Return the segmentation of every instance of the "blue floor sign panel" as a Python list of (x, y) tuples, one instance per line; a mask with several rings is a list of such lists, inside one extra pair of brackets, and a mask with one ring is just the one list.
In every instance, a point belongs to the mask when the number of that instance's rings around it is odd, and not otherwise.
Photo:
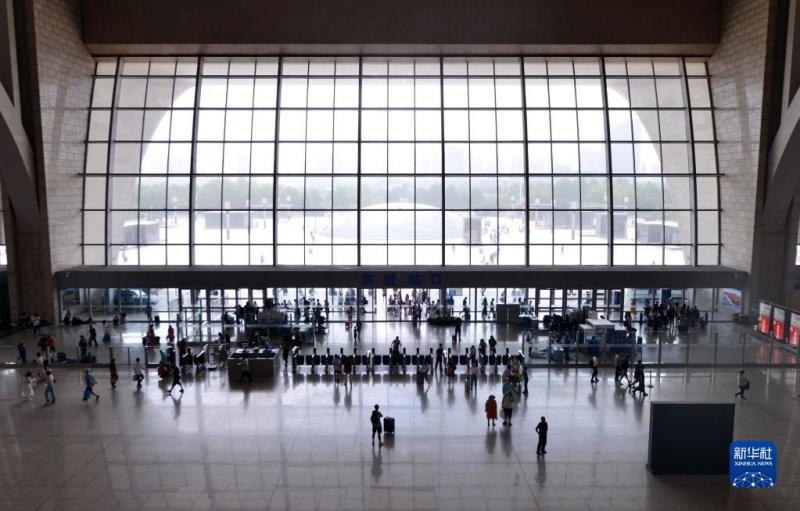
[(771, 441), (752, 440), (750, 441), (734, 441), (730, 446), (730, 482), (733, 487), (740, 488), (771, 488), (777, 484), (777, 446)]

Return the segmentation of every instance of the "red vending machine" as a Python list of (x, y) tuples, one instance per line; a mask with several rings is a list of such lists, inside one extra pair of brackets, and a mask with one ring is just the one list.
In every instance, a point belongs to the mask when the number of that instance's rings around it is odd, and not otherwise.
[(757, 329), (761, 334), (769, 335), (770, 331), (770, 320), (771, 306), (768, 302), (760, 301), (759, 304), (759, 312), (757, 325)]

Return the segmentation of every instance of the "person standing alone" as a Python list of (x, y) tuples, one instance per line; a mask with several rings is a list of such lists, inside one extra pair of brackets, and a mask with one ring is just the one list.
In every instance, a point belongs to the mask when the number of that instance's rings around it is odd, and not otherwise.
[(487, 421), (487, 429), (490, 425), (493, 427), (495, 426), (495, 422), (497, 418), (497, 403), (494, 395), (490, 395), (485, 404), (485, 410)]
[(548, 425), (544, 416), (542, 416), (540, 422), (536, 426), (535, 430), (538, 435), (538, 442), (536, 451), (537, 455), (541, 455), (546, 454), (547, 435), (548, 429)]
[(376, 404), (371, 414), (370, 419), (372, 427), (372, 443), (374, 446), (375, 440), (375, 435), (377, 434), (379, 442), (379, 447), (382, 447), (384, 445), (382, 441), (382, 428), (381, 421), (383, 416), (379, 409), (379, 405)]
[(46, 401), (45, 406), (54, 404), (56, 400), (54, 392), (54, 385), (55, 379), (51, 371), (47, 370), (46, 373), (46, 377), (45, 382), (46, 386), (44, 394)]

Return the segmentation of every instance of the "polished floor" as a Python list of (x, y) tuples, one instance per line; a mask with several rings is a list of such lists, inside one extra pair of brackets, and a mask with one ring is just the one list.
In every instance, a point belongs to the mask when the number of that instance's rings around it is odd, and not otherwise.
[[(435, 379), (428, 389), (417, 386), (409, 375), (356, 376), (352, 385), (335, 384), (329, 375), (281, 372), (272, 380), (240, 385), (230, 383), (223, 371), (186, 377), (184, 394), (165, 395), (164, 384), (151, 371), (141, 392), (135, 390), (128, 367), (123, 368), (118, 388), (111, 391), (106, 368), (96, 368), (100, 403), (81, 401), (80, 369), (60, 367), (55, 369), (57, 404), (44, 407), (43, 388), (37, 388), (33, 403), (18, 400), (22, 369), (3, 369), (0, 379), (0, 509), (26, 510), (163, 509), (326, 509), (635, 510), (799, 509), (800, 501), (800, 402), (794, 398), (798, 390), (795, 370), (747, 370), (753, 385), (747, 400), (737, 404), (735, 439), (771, 439), (779, 445), (779, 486), (769, 490), (740, 490), (729, 488), (726, 477), (653, 477), (645, 468), (651, 400), (733, 400), (735, 370), (667, 370), (653, 373), (650, 397), (637, 400), (615, 386), (612, 374), (604, 370), (599, 384), (591, 387), (587, 369), (533, 370), (529, 394), (516, 410), (512, 428), (486, 428), (482, 407), (488, 394), (501, 394), (497, 375), (481, 375), (477, 393), (466, 394), (462, 380)], [(368, 414), (375, 403), (397, 422), (397, 435), (382, 448), (370, 444)], [(547, 456), (536, 458), (534, 426), (542, 414), (551, 425)]]

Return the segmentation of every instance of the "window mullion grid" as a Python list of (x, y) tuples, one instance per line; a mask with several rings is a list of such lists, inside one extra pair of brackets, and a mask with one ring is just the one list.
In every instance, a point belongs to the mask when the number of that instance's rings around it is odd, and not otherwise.
[(280, 130), (281, 97), (283, 64), (283, 57), (278, 57), (277, 67), (274, 132), (273, 167), (273, 177), (272, 218), (272, 244), (273, 258), (272, 265), (277, 267), (278, 261), (278, 178), (278, 171), (280, 140), (279, 130)]
[(582, 266), (583, 258), (583, 253), (582, 226), (583, 222), (582, 181), (583, 170), (580, 157), (580, 151), (581, 147), (580, 138), (581, 140), (578, 119), (578, 112), (577, 91), (576, 78), (574, 74), (574, 61), (570, 61), (570, 66), (572, 67), (573, 73), (571, 80), (573, 91), (573, 97), (575, 98), (574, 113), (574, 118), (576, 122), (576, 138), (575, 143), (578, 153), (578, 191), (577, 212), (572, 214), (577, 214), (578, 220), (577, 224), (578, 226), (577, 240), (578, 244), (578, 264)]
[(118, 57), (114, 80), (114, 86), (112, 94), (111, 110), (109, 116), (109, 123), (108, 146), (106, 158), (106, 181), (105, 192), (106, 196), (105, 215), (105, 224), (104, 228), (105, 236), (105, 244), (104, 248), (105, 262), (105, 266), (112, 265), (109, 256), (112, 249), (111, 228), (111, 224), (110, 220), (112, 203), (110, 194), (111, 186), (111, 169), (116, 145), (115, 140), (116, 108), (119, 98), (119, 90), (121, 86), (120, 76), (123, 59)]
[[(707, 70), (707, 65), (704, 64), (705, 73), (704, 82), (708, 91), (709, 101), (709, 112), (711, 117), (712, 127), (715, 166), (714, 173), (716, 177), (717, 205), (717, 231), (718, 235), (717, 240), (717, 253), (716, 264), (721, 265), (722, 236), (721, 219), (722, 204), (721, 199), (721, 188), (719, 166), (718, 147), (716, 135), (716, 117), (713, 115), (714, 107), (713, 99), (710, 88), (710, 83)], [(694, 240), (694, 247), (698, 246), (696, 240)], [(695, 265), (697, 264), (695, 260)]]
[[(87, 178), (86, 165), (88, 160), (89, 136), (89, 132), (94, 114), (94, 96), (96, 85), (96, 76), (93, 76), (93, 83), (89, 101), (90, 109), (89, 123), (87, 124), (86, 135), (87, 144), (84, 150), (83, 181), (82, 185), (81, 220), (81, 260), (82, 264), (86, 264), (85, 256), (86, 246), (86, 231), (85, 227), (86, 221), (86, 210)], [(6, 211), (10, 210), (10, 200), (6, 203), (1, 196), (0, 201), (2, 201)], [(107, 263), (107, 241), (104, 236), (104, 251), (106, 254), (103, 261)], [(109, 174), (107, 160), (106, 174), (106, 191), (108, 188)], [(113, 88), (111, 108), (109, 112), (109, 117), (111, 117), (113, 110), (113, 96), (115, 88)], [(108, 154), (110, 150), (110, 137), (109, 139), (106, 157), (108, 160)], [(106, 202), (105, 206), (106, 216), (108, 209), (108, 203)], [(97, 70), (97, 63), (95, 63), (95, 75)], [(109, 124), (109, 134), (111, 129), (111, 124)], [(8, 195), (7, 190), (3, 195)], [(4, 227), (0, 224), (0, 228)]]
[(660, 213), (661, 235), (661, 266), (665, 265), (666, 245), (665, 207), (665, 198), (663, 174), (663, 169), (662, 146), (661, 142), (662, 138), (661, 131), (661, 111), (658, 92), (657, 79), (654, 69), (653, 80), (653, 86), (655, 98), (655, 109), (658, 121), (657, 127), (656, 127), (658, 138), (657, 142), (660, 172), (658, 179), (659, 179), (661, 187), (661, 209)]
[[(361, 202), (362, 158), (362, 132), (363, 74), (363, 57), (359, 56), (358, 61), (358, 90), (357, 123), (357, 154), (356, 171), (357, 177), (356, 181), (357, 185), (356, 204), (357, 202), (356, 213), (356, 265), (360, 267), (361, 263), (362, 240), (361, 239), (361, 220), (362, 206)], [(388, 78), (387, 80), (387, 92), (388, 90)]]
[(441, 137), (440, 146), (441, 168), (441, 224), (440, 228), (441, 236), (441, 266), (445, 266), (446, 250), (446, 213), (445, 194), (446, 187), (445, 136), (445, 116), (444, 93), (444, 82), (443, 57), (439, 57), (439, 73), (440, 95), (440, 127)]
[[(336, 147), (335, 140), (335, 121), (337, 113), (336, 100), (336, 79), (335, 77), (338, 63), (334, 61), (334, 77), (331, 78), (333, 91), (331, 121), (331, 137), (330, 176), (330, 181), (331, 190), (330, 203), (328, 207), (329, 221), (329, 229), (330, 235), (328, 244), (330, 252), (329, 264), (333, 266), (334, 220), (334, 196), (335, 190), (333, 177), (334, 175), (334, 152)], [(327, 289), (326, 294), (327, 297)]]
[[(685, 57), (679, 58), (679, 64), (681, 79), (681, 91), (683, 96), (685, 109), (685, 116), (687, 120), (687, 149), (689, 158), (690, 170), (690, 174), (692, 177), (692, 197), (691, 201), (693, 233), (693, 238), (692, 242), (694, 253), (693, 265), (698, 267), (699, 259), (698, 226), (697, 189), (697, 182), (696, 161), (694, 147), (693, 126), (691, 112), (691, 103), (687, 87), (687, 82), (685, 64)], [(718, 250), (717, 260), (719, 263), (719, 248)]]
[[(640, 209), (638, 206), (638, 178), (639, 174), (637, 168), (636, 153), (635, 149), (637, 146), (633, 131), (633, 108), (631, 104), (631, 86), (630, 75), (627, 69), (627, 61), (626, 64), (626, 82), (628, 91), (627, 106), (627, 111), (631, 151), (632, 151), (633, 170), (634, 220), (634, 235), (633, 239), (634, 253), (634, 265), (639, 265), (639, 243), (638, 239), (639, 229), (638, 230)], [(626, 220), (626, 238), (627, 236), (627, 218)]]
[[(531, 266), (530, 249), (530, 206), (529, 202), (530, 188), (530, 175), (528, 145), (529, 144), (527, 126), (527, 106), (526, 83), (526, 77), (524, 63), (524, 59), (520, 56), (520, 76), (522, 107), (523, 152), (523, 160), (525, 188), (524, 192), (525, 216), (525, 266)], [(526, 301), (527, 302), (528, 287), (525, 287)]]
[(600, 62), (602, 97), (603, 104), (605, 139), (605, 149), (607, 176), (606, 180), (608, 201), (607, 208), (607, 228), (608, 246), (607, 250), (609, 265), (614, 267), (615, 228), (613, 188), (613, 162), (611, 156), (611, 142), (607, 82), (605, 64), (605, 58), (601, 57)]
[(309, 92), (311, 84), (311, 80), (310, 69), (311, 59), (309, 59), (307, 67), (307, 73), (305, 77), (306, 84), (305, 93), (304, 116), (305, 117), (303, 146), (304, 150), (303, 159), (303, 182), (302, 223), (302, 227), (303, 236), (302, 243), (303, 265), (306, 265), (307, 243), (306, 221), (307, 215), (308, 205), (306, 200), (308, 188), (308, 160), (307, 156), (309, 149), (308, 135), (309, 131), (308, 122), (308, 118)]
[(172, 77), (172, 89), (171, 87), (169, 114), (170, 116), (169, 131), (167, 135), (167, 157), (165, 173), (166, 174), (165, 181), (164, 200), (165, 208), (164, 217), (164, 222), (166, 226), (165, 230), (164, 251), (165, 261), (168, 266), (170, 264), (169, 257), (169, 248), (170, 243), (169, 226), (169, 213), (170, 209), (169, 198), (169, 186), (171, 179), (169, 173), (169, 168), (170, 156), (172, 148), (172, 125), (174, 118), (174, 111), (173, 106), (175, 95), (175, 89), (177, 77), (177, 65)]
[(495, 67), (495, 62), (492, 62), (493, 75), (491, 81), (493, 88), (493, 100), (494, 131), (495, 133), (493, 142), (494, 148), (495, 170), (495, 196), (494, 215), (495, 233), (496, 239), (493, 244), (493, 248), (496, 252), (496, 265), (499, 265), (500, 250), (499, 237), (499, 224), (500, 212), (499, 189), (499, 179), (500, 171), (498, 153), (499, 142), (498, 129), (498, 112), (497, 89), (497, 77)]
[(199, 109), (202, 83), (201, 74), (203, 58), (199, 56), (196, 63), (194, 108), (193, 110), (190, 171), (189, 208), (189, 266), (194, 266), (195, 259), (194, 254), (196, 246), (195, 239), (195, 219), (194, 217), (196, 208), (195, 191), (197, 175), (196, 171), (197, 149), (197, 135), (199, 124)]
[(249, 265), (253, 266), (253, 261), (251, 257), (252, 253), (252, 228), (253, 206), (251, 199), (252, 197), (252, 154), (254, 134), (254, 120), (256, 111), (255, 104), (256, 77), (254, 74), (250, 106), (250, 133), (248, 147), (248, 159), (249, 163), (248, 167), (247, 188), (246, 204), (247, 246), (247, 258)]

